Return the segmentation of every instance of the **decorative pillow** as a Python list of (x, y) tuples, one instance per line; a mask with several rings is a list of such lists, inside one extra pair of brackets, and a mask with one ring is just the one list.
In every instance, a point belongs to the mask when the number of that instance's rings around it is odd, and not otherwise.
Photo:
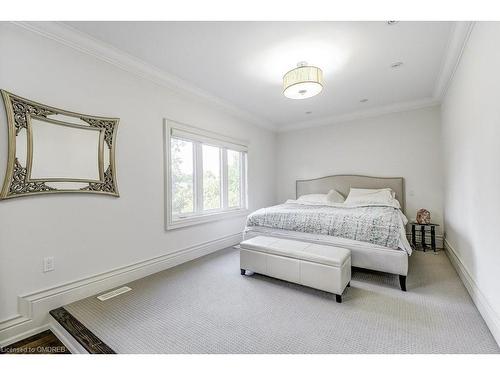
[(307, 194), (300, 196), (297, 200), (297, 201), (302, 202), (321, 203), (327, 204), (328, 202), (327, 198), (327, 194)]
[(345, 201), (346, 204), (386, 204), (391, 205), (397, 202), (394, 198), (392, 190), (388, 188), (384, 189), (359, 189), (351, 188), (348, 196)]
[(327, 195), (327, 201), (331, 202), (332, 203), (344, 203), (345, 199), (344, 196), (334, 189), (331, 189)]
[(349, 194), (351, 194), (351, 192), (357, 196), (362, 195), (369, 194), (381, 191), (389, 191), (391, 194), (393, 199), (394, 197), (395, 199), (395, 192), (390, 188), (373, 189), (357, 188), (351, 188)]

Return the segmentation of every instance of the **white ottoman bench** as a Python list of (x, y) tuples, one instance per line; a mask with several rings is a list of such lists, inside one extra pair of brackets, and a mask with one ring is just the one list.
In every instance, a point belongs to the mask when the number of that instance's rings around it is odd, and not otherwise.
[(342, 293), (351, 280), (351, 257), (350, 250), (338, 247), (310, 243), (293, 240), (262, 236), (257, 236), (240, 243), (240, 265), (241, 275), (245, 275), (247, 270), (321, 290), (335, 294), (337, 302), (342, 303)]

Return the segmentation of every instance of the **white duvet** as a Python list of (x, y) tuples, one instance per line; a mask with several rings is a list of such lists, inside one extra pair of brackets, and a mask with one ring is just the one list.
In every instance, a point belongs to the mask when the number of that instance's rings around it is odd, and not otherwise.
[(399, 202), (395, 199), (388, 204), (360, 203), (355, 204), (341, 203), (318, 203), (295, 200), (288, 200), (284, 204), (257, 210), (247, 218), (247, 230), (270, 231), (276, 230), (300, 233), (307, 235), (319, 235), (330, 238), (337, 238), (339, 242), (352, 241), (393, 249), (399, 248), (411, 254), (412, 249), (406, 237), (405, 227), (408, 221), (405, 215), (401, 212)]

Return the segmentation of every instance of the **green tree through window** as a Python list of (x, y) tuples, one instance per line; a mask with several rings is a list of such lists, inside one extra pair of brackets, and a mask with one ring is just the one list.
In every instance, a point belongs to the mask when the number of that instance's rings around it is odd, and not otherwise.
[(171, 165), (172, 187), (172, 213), (177, 214), (191, 213), (194, 211), (193, 170), (193, 143), (186, 141), (172, 138), (171, 143)]
[[(178, 221), (180, 226), (185, 226), (181, 223), (184, 219), (187, 224), (209, 221), (212, 215), (218, 215), (230, 211), (235, 211), (246, 208), (246, 155), (245, 151), (237, 151), (229, 147), (219, 146), (215, 140), (213, 144), (206, 144), (203, 138), (190, 133), (177, 136), (171, 133), (170, 140), (170, 187), (169, 191), (170, 197), (170, 211), (168, 218), (167, 226), (176, 227)], [(234, 144), (235, 148), (240, 146)]]
[(241, 185), (240, 187), (241, 179), (241, 153), (231, 150), (227, 150), (228, 180), (228, 207), (239, 207), (241, 203)]
[(221, 187), (220, 154), (220, 148), (207, 145), (202, 145), (203, 165), (203, 210), (217, 209), (221, 207)]

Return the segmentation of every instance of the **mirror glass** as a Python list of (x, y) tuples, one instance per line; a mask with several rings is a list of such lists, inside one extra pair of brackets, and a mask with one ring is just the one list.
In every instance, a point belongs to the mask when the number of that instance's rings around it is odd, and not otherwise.
[(92, 128), (81, 128), (56, 124), (36, 118), (31, 118), (33, 147), (33, 154), (31, 174), (30, 179), (49, 179), (53, 178), (62, 179), (78, 179), (99, 180), (99, 162), (98, 158), (100, 129)]

